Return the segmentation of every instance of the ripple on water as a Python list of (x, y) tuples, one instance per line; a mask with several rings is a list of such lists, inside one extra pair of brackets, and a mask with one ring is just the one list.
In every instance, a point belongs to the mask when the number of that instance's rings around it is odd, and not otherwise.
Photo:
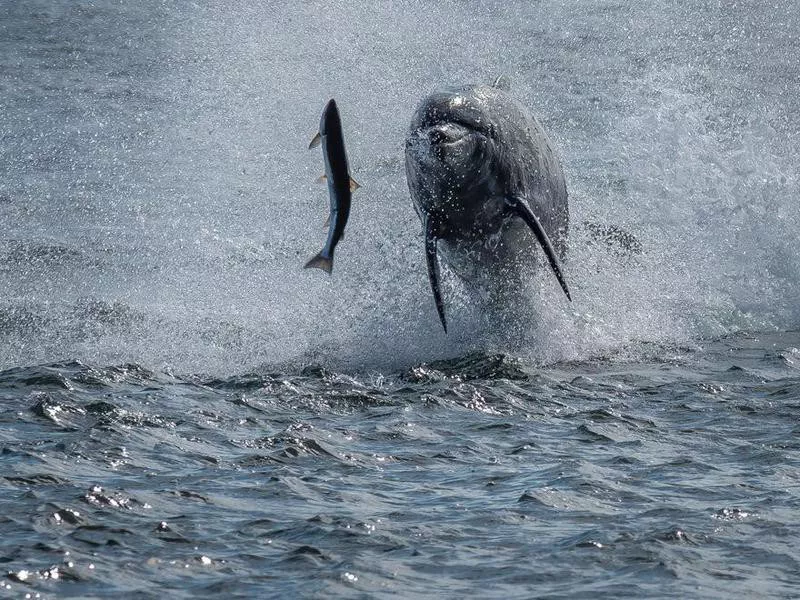
[[(698, 583), (727, 591), (725, 580), (748, 584), (760, 572), (736, 557), (748, 553), (764, 572), (791, 580), (797, 557), (789, 541), (797, 534), (793, 512), (799, 502), (789, 484), (796, 475), (797, 445), (792, 443), (799, 404), (768, 396), (798, 384), (784, 373), (766, 383), (747, 377), (723, 385), (727, 395), (711, 393), (731, 365), (708, 373), (676, 371), (656, 384), (635, 374), (646, 366), (618, 364), (610, 375), (561, 365), (547, 371), (526, 366), (526, 378), (460, 376), (477, 359), (473, 356), (442, 377), (415, 379), (404, 373), (379, 377), (297, 371), (216, 381), (205, 378), (178, 378), (129, 365), (111, 368), (69, 363), (2, 372), (12, 397), (2, 400), (3, 511), (7, 516), (0, 524), (9, 542), (2, 554), (9, 573), (28, 572), (25, 583), (6, 577), (7, 583), (47, 594), (71, 584), (94, 590), (192, 589), (202, 596), (228, 582), (237, 590), (262, 590), (261, 574), (301, 594), (335, 585), (423, 592), (440, 589), (442, 572), (452, 590), (473, 590), (478, 576), (514, 596), (531, 585), (565, 597), (579, 590), (621, 590), (618, 581), (632, 581), (637, 596), (653, 594), (667, 583), (686, 590)], [(69, 551), (73, 567), (60, 564), (63, 553)], [(57, 564), (59, 578), (45, 576)]]

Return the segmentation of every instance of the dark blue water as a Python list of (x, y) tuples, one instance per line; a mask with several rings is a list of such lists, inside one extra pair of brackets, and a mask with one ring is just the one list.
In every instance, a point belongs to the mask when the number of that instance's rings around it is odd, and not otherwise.
[[(415, 1), (287, 5), (10, 1), (0, 4), (0, 569), (0, 595), (11, 597), (598, 597), (796, 597), (800, 592), (798, 540), (800, 369), (800, 212), (797, 153), (800, 13), (794, 7), (692, 2), (639, 6), (617, 3)], [(575, 301), (568, 306), (551, 276), (531, 283), (529, 320), (501, 326), (476, 310), (453, 276), (445, 279), (452, 332), (442, 335), (426, 279), (419, 224), (408, 197), (402, 163), (404, 132), (417, 101), (436, 86), (490, 80), (502, 73), (511, 77), (513, 91), (544, 123), (563, 154), (574, 226), (566, 272)], [(342, 111), (354, 177), (361, 183), (333, 278), (300, 269), (322, 242), (327, 201), (319, 154), (306, 152), (325, 101), (334, 95)], [(622, 255), (587, 236), (583, 221), (620, 226), (641, 241), (642, 254)]]
[(800, 458), (800, 333), (721, 341), (694, 348), (651, 348), (661, 358), (631, 363), (608, 360), (535, 368), (505, 356), (485, 355), (420, 366), (396, 375), (354, 377), (311, 366), (300, 372), (262, 372), (222, 379), (180, 378), (130, 365), (100, 368), (76, 362), (8, 370), (1, 375), (3, 549), (0, 553), (11, 595), (34, 591), (53, 596), (105, 597), (111, 594), (195, 597), (431, 596), (464, 597), (663, 597), (794, 596), (800, 584), (800, 554), (797, 549)]

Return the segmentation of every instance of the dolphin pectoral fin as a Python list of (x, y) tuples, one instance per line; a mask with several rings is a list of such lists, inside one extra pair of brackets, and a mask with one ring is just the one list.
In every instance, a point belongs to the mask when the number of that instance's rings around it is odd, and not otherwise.
[(536, 216), (525, 201), (518, 198), (507, 198), (506, 202), (511, 211), (516, 215), (523, 219), (533, 232), (541, 246), (558, 281), (569, 301), (571, 301), (571, 296), (568, 287), (564, 278), (560, 263), (550, 240)]
[(432, 221), (429, 217), (425, 224), (425, 251), (428, 274), (438, 314), (444, 330), (447, 334), (447, 324), (444, 309), (439, 280), (439, 267), (437, 257), (437, 241), (435, 235), (435, 229)]
[(495, 78), (494, 82), (492, 83), (492, 87), (505, 91), (511, 91), (511, 82), (509, 76), (502, 74)]
[(317, 132), (309, 144), (309, 150), (314, 148), (320, 145), (321, 143), (321, 136), (319, 132)]

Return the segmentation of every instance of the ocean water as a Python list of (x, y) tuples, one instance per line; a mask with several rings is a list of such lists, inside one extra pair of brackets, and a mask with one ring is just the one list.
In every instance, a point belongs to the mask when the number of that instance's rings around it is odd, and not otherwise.
[[(800, 95), (800, 13), (794, 5), (693, 1), (663, 3), (427, 0), (328, 3), (0, 1), (0, 581), (1, 597), (482, 597), (786, 597), (800, 596), (800, 301)], [(500, 326), (471, 306), (455, 278), (445, 280), (451, 333), (442, 334), (425, 273), (420, 227), (406, 190), (402, 144), (416, 102), (438, 86), (491, 80), (509, 75), (513, 91), (543, 122), (562, 153), (574, 226), (565, 270), (575, 302), (567, 304), (552, 276), (530, 282), (528, 320)], [(357, 193), (333, 277), (300, 268), (323, 244), (328, 192), (316, 183), (322, 158), (306, 149), (329, 97), (340, 104)], [(619, 226), (640, 240), (642, 253), (627, 256), (594, 241), (583, 223)]]

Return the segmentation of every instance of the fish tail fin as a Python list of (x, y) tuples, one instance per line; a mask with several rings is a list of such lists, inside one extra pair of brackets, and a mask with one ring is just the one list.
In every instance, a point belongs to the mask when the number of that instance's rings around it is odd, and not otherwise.
[(318, 268), (324, 271), (330, 275), (332, 273), (333, 263), (333, 257), (326, 257), (319, 253), (312, 258), (304, 265), (304, 269), (311, 268)]

